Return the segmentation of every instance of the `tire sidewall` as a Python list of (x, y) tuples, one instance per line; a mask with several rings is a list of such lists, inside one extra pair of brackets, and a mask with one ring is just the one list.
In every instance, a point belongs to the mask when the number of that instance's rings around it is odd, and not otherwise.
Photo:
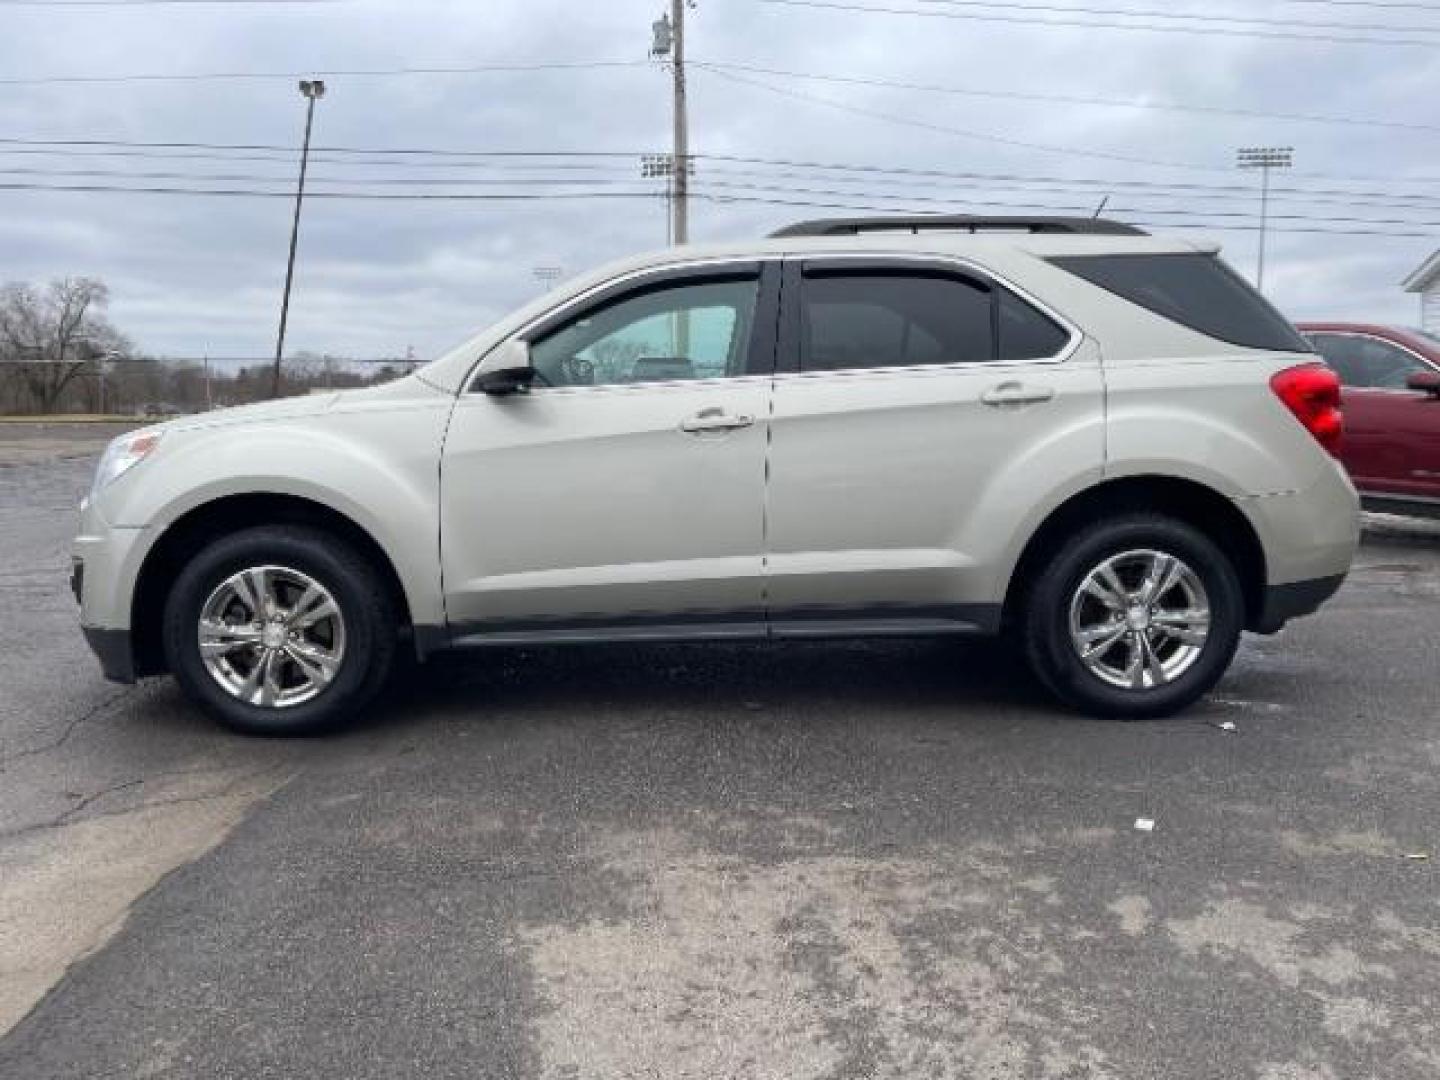
[[(1243, 594), (1233, 565), (1214, 542), (1191, 525), (1166, 517), (1134, 516), (1093, 525), (1059, 550), (1029, 600), (1027, 639), (1032, 662), (1045, 685), (1066, 702), (1086, 712), (1129, 718), (1167, 715), (1187, 706), (1212, 688), (1224, 674), (1234, 656), (1245, 619)], [(1155, 549), (1181, 558), (1199, 576), (1209, 599), (1211, 619), (1207, 640), (1194, 664), (1179, 677), (1163, 687), (1134, 691), (1112, 686), (1090, 672), (1074, 649), (1070, 636), (1069, 617), (1071, 600), (1087, 574), (1107, 558), (1134, 549)]]
[[(219, 539), (200, 551), (182, 570), (168, 596), (164, 614), (164, 648), (169, 667), (184, 689), (225, 725), (248, 734), (277, 735), (313, 734), (331, 729), (344, 722), (372, 691), (383, 627), (372, 614), (381, 589), (363, 562), (334, 540), (316, 531), (284, 526), (259, 527)], [(227, 693), (206, 670), (198, 648), (197, 626), (204, 603), (219, 584), (240, 570), (261, 565), (282, 565), (308, 574), (328, 590), (340, 609), (345, 622), (345, 654), (336, 678), (312, 700), (284, 708), (263, 708), (245, 703)]]

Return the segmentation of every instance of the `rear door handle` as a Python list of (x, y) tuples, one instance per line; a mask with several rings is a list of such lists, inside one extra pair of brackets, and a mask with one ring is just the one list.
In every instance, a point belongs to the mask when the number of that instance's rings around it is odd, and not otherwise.
[(682, 420), (680, 427), (682, 431), (688, 433), (699, 433), (730, 430), (751, 426), (754, 422), (754, 416), (742, 414), (730, 414), (718, 407), (710, 407)]
[(1056, 395), (1053, 387), (1034, 385), (1027, 385), (1017, 381), (1006, 381), (990, 388), (981, 394), (980, 401), (994, 407), (1014, 407), (1042, 403), (1050, 400)]

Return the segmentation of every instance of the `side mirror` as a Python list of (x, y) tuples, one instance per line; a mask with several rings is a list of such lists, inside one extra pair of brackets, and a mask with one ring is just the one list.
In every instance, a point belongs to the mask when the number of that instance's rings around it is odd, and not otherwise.
[(510, 339), (494, 349), (484, 357), (480, 364), (474, 386), (485, 393), (493, 395), (507, 395), (527, 392), (535, 375), (531, 362), (529, 344), (521, 339)]
[(1427, 371), (1425, 372), (1415, 372), (1408, 376), (1406, 383), (1408, 389), (1427, 393), (1433, 397), (1440, 398), (1440, 372)]

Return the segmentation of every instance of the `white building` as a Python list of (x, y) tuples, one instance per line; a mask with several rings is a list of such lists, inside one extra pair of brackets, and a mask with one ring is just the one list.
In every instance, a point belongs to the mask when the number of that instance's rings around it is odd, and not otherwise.
[(1423, 329), (1432, 333), (1440, 333), (1440, 250), (1437, 250), (1404, 280), (1403, 287), (1407, 292), (1418, 293), (1420, 297), (1420, 324)]

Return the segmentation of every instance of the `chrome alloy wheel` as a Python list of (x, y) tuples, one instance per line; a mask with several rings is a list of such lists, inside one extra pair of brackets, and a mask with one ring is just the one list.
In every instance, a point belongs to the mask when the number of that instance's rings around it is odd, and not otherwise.
[(228, 694), (249, 704), (266, 708), (283, 708), (301, 704), (319, 695), (337, 675), (344, 658), (346, 638), (344, 616), (330, 592), (309, 575), (288, 567), (268, 565), (244, 569), (229, 577), (214, 589), (202, 607), (197, 632), (200, 655), (208, 673)]
[(1123, 689), (1140, 690), (1165, 686), (1181, 676), (1198, 661), (1209, 634), (1212, 613), (1204, 586), (1192, 568), (1172, 554), (1140, 548), (1115, 555), (1096, 566), (1082, 580), (1070, 602), (1069, 627), (1072, 646), (1087, 669), (1104, 682)]

